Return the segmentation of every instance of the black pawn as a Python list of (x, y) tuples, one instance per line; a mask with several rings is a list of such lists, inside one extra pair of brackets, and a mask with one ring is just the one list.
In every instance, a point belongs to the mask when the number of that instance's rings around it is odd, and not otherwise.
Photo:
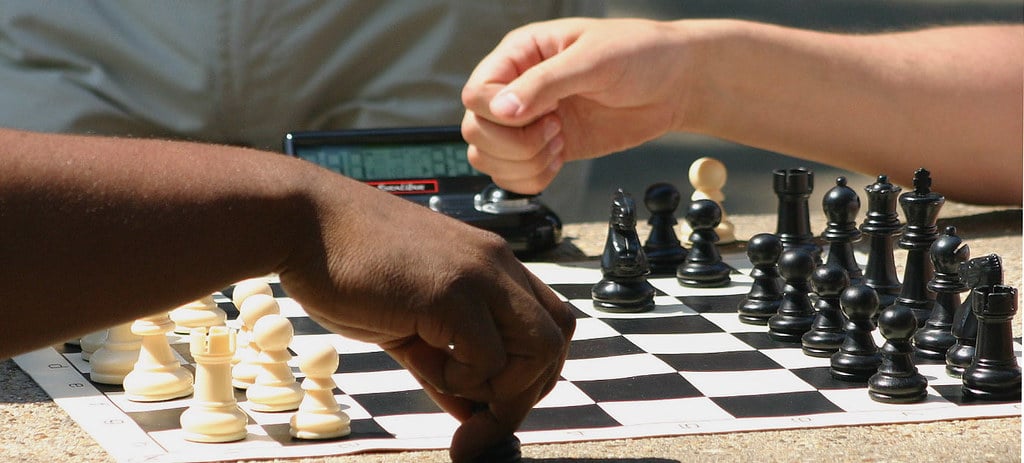
[(929, 253), (935, 274), (928, 284), (928, 289), (936, 293), (933, 309), (923, 328), (917, 331), (914, 336), (915, 353), (922, 358), (941, 360), (945, 359), (947, 352), (955, 343), (956, 339), (952, 332), (954, 314), (962, 309), (960, 294), (968, 288), (960, 279), (959, 268), (969, 258), (970, 250), (956, 233), (955, 226), (945, 227), (944, 233), (932, 244)]
[(730, 282), (730, 267), (723, 263), (716, 245), (718, 238), (715, 228), (721, 221), (721, 208), (715, 201), (707, 199), (699, 199), (692, 202), (684, 218), (693, 231), (688, 239), (692, 244), (684, 263), (678, 267), (676, 275), (680, 284), (691, 287), (705, 288), (727, 286)]
[(854, 382), (865, 382), (876, 373), (881, 362), (881, 358), (872, 335), (874, 325), (871, 320), (878, 308), (878, 295), (871, 287), (864, 285), (858, 285), (845, 288), (840, 297), (840, 305), (848, 321), (845, 328), (846, 336), (838, 352), (832, 355), (830, 362), (830, 369), (832, 377), (838, 380)]
[(810, 330), (802, 336), (802, 350), (807, 355), (815, 357), (828, 357), (837, 352), (845, 339), (845, 333), (844, 326), (846, 322), (843, 316), (839, 301), (841, 292), (851, 284), (845, 269), (832, 264), (826, 264), (815, 269), (811, 277), (812, 287), (819, 298), (814, 303), (816, 314)]
[(522, 461), (521, 446), (521, 441), (514, 435), (510, 435), (471, 460), (474, 463), (516, 463)]
[(976, 288), (973, 310), (979, 322), (975, 356), (970, 366), (966, 368), (962, 375), (963, 385), (962, 390), (965, 397), (986, 400), (1021, 400), (1021, 371), (1013, 351), (1012, 320), (1017, 310), (1017, 289), (1009, 286), (995, 285)]
[(976, 298), (974, 289), (983, 286), (1001, 285), (1003, 281), (1003, 274), (1001, 260), (997, 254), (991, 254), (986, 256), (970, 259), (959, 267), (959, 275), (962, 282), (972, 290), (963, 302), (962, 306), (954, 314), (951, 331), (956, 341), (946, 354), (946, 373), (954, 377), (960, 377), (966, 368), (972, 363), (976, 349), (976, 341), (978, 330), (978, 322), (973, 309)]
[(860, 228), (869, 238), (869, 250), (865, 269), (863, 282), (877, 292), (879, 300), (879, 310), (893, 304), (900, 291), (901, 285), (896, 273), (894, 253), (894, 236), (900, 231), (901, 227), (895, 205), (902, 188), (889, 182), (886, 175), (879, 175), (876, 183), (864, 187), (868, 198), (868, 209), (865, 219)]
[(853, 189), (847, 186), (847, 178), (840, 176), (835, 180), (835, 186), (826, 193), (822, 201), (822, 206), (827, 219), (827, 225), (822, 235), (823, 239), (829, 243), (826, 264), (840, 267), (846, 271), (851, 285), (860, 284), (863, 277), (862, 271), (855, 258), (853, 244), (860, 240), (861, 232), (857, 227), (857, 216), (861, 207), (861, 202), (859, 197)]
[(943, 196), (930, 190), (932, 181), (929, 172), (923, 168), (917, 170), (914, 175), (914, 190), (900, 195), (899, 201), (906, 219), (906, 225), (898, 243), (901, 248), (907, 250), (905, 270), (900, 293), (894, 303), (908, 307), (913, 311), (919, 327), (923, 326), (933, 310), (934, 302), (934, 294), (927, 289), (928, 282), (933, 278), (934, 270), (929, 254), (929, 250), (932, 244), (938, 237), (936, 222), (940, 210), (945, 200)]
[(769, 233), (762, 233), (754, 236), (748, 241), (746, 253), (753, 267), (750, 274), (753, 280), (751, 287), (747, 295), (740, 303), (738, 307), (738, 317), (741, 322), (754, 325), (766, 325), (771, 317), (777, 313), (782, 300), (782, 290), (777, 263), (782, 251), (781, 241), (776, 235)]
[(875, 401), (887, 403), (911, 403), (923, 401), (927, 396), (928, 380), (919, 373), (913, 361), (913, 349), (910, 340), (917, 327), (916, 319), (911, 308), (897, 304), (885, 309), (878, 317), (878, 329), (886, 340), (881, 350), (881, 363), (874, 375), (868, 379), (869, 396)]
[(810, 253), (816, 264), (820, 264), (822, 249), (814, 240), (814, 236), (810, 228), (808, 199), (813, 190), (813, 172), (805, 168), (795, 168), (791, 169), (777, 169), (773, 171), (773, 189), (778, 198), (778, 208), (776, 233), (779, 237), (785, 250), (797, 248), (803, 249)]
[(811, 254), (801, 247), (783, 251), (779, 259), (779, 271), (785, 281), (785, 285), (783, 289), (783, 298), (777, 313), (768, 320), (768, 334), (773, 340), (792, 343), (801, 343), (802, 336), (811, 329), (815, 314), (809, 296), (811, 290), (809, 282), (812, 273), (815, 267), (815, 261)]
[(677, 224), (675, 214), (680, 202), (681, 197), (677, 188), (668, 183), (661, 182), (650, 185), (645, 192), (644, 203), (651, 215), (648, 221), (650, 232), (644, 246), (652, 274), (659, 275), (673, 275), (677, 269), (686, 259), (687, 251), (682, 245), (675, 232), (674, 228)]
[(603, 279), (592, 287), (592, 296), (595, 308), (610, 312), (640, 312), (652, 310), (654, 306), (653, 298), (655, 291), (653, 287), (647, 280), (649, 267), (636, 230), (636, 212), (635, 203), (629, 194), (620, 189), (613, 196), (607, 239), (601, 261)]

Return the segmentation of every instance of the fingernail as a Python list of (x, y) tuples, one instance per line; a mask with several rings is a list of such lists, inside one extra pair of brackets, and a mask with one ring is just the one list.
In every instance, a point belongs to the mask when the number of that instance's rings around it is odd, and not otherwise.
[(560, 157), (560, 154), (564, 147), (564, 138), (560, 136), (555, 136), (548, 142), (547, 149), (549, 155), (553, 157)]
[(510, 91), (502, 91), (497, 94), (490, 104), (490, 111), (497, 116), (504, 117), (513, 117), (517, 115), (522, 106), (521, 102), (515, 94)]

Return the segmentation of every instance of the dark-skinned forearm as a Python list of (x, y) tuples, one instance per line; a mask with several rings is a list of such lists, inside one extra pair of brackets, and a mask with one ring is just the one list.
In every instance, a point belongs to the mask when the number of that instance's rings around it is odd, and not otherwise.
[(324, 173), (318, 169), (282, 155), (231, 147), (166, 141), (56, 135), (0, 130), (0, 294), (3, 300), (4, 332), (0, 337), (0, 358), (171, 308), (210, 293), (240, 279), (276, 271), (288, 257), (293, 237), (312, 225), (307, 186)]

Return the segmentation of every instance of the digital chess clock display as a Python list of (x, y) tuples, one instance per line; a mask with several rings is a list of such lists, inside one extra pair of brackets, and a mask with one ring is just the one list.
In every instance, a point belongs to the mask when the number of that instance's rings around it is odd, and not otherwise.
[(469, 164), (466, 158), (467, 146), (463, 141), (414, 144), (357, 144), (312, 146), (297, 150), (295, 154), (301, 158), (320, 165), (354, 179), (367, 182), (402, 179), (445, 178), (483, 175)]

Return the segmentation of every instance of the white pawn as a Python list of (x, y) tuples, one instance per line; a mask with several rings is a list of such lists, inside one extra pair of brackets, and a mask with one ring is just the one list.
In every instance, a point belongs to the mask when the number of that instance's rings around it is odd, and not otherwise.
[(253, 411), (269, 412), (297, 410), (303, 396), (302, 390), (295, 378), (288, 363), (292, 357), (287, 349), (294, 336), (294, 330), (290, 322), (285, 316), (271, 314), (260, 318), (252, 328), (252, 336), (260, 350), (258, 357), (260, 370), (253, 385), (246, 390), (246, 396)]
[(121, 385), (126, 375), (131, 372), (138, 358), (142, 342), (141, 337), (132, 333), (131, 328), (132, 323), (125, 323), (111, 328), (102, 347), (91, 355), (90, 379), (94, 382), (105, 384)]
[(304, 439), (325, 439), (345, 436), (351, 433), (350, 418), (340, 407), (333, 393), (336, 384), (331, 375), (337, 370), (339, 363), (338, 353), (332, 345), (326, 344), (322, 348), (299, 356), (299, 368), (306, 376), (301, 385), (305, 393), (297, 411), (290, 419), (290, 434), (294, 437)]
[(124, 378), (123, 384), (126, 398), (138, 402), (154, 402), (189, 396), (193, 391), (193, 374), (181, 365), (171, 349), (166, 333), (170, 332), (174, 326), (167, 313), (166, 312), (137, 320), (131, 326), (132, 333), (142, 337), (142, 346), (133, 370)]
[(264, 279), (251, 279), (242, 281), (236, 284), (232, 291), (232, 301), (235, 307), (240, 311), (245, 299), (256, 294), (264, 294), (269, 296), (273, 296), (273, 292), (271, 287)]
[(108, 329), (101, 330), (90, 333), (84, 336), (78, 341), (81, 348), (81, 355), (83, 360), (90, 361), (92, 356), (97, 350), (101, 348), (108, 334)]
[(267, 294), (259, 293), (247, 297), (240, 307), (238, 319), (241, 323), (239, 334), (239, 346), (232, 361), (234, 365), (232, 372), (232, 383), (235, 388), (246, 389), (251, 386), (260, 370), (258, 362), (258, 355), (260, 350), (252, 335), (252, 329), (258, 320), (268, 315), (280, 313), (280, 307), (275, 298)]
[[(716, 202), (722, 210), (721, 220), (715, 231), (719, 238), (718, 244), (728, 244), (736, 241), (734, 225), (729, 221), (721, 204), (725, 197), (722, 191), (727, 179), (727, 170), (723, 163), (716, 159), (708, 157), (702, 157), (691, 164), (688, 174), (689, 180), (695, 191), (691, 196), (691, 201), (702, 199), (708, 199)], [(685, 221), (682, 227), (682, 236), (688, 240), (692, 230)]]
[(171, 311), (170, 318), (174, 321), (175, 325), (174, 332), (182, 334), (188, 334), (193, 328), (217, 326), (224, 325), (226, 321), (226, 313), (218, 307), (212, 295), (210, 295), (181, 306)]
[(190, 352), (196, 361), (195, 392), (191, 406), (180, 415), (180, 423), (186, 440), (198, 442), (229, 442), (246, 438), (248, 417), (237, 404), (231, 384), (230, 364), (236, 345), (235, 332), (224, 326), (215, 326), (207, 328), (195, 328), (190, 335)]

